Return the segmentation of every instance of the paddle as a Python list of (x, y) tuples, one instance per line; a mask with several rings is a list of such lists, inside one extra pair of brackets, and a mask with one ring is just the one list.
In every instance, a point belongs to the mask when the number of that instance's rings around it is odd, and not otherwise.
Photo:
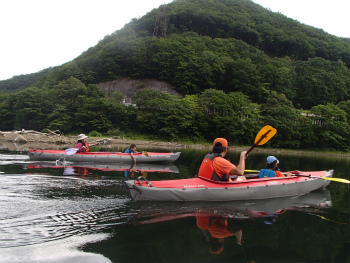
[(246, 156), (257, 146), (260, 146), (264, 144), (268, 141), (276, 134), (277, 130), (271, 126), (270, 125), (266, 125), (260, 130), (255, 139), (255, 141), (252, 147), (247, 151)]
[[(308, 175), (302, 175), (297, 172), (291, 172), (293, 176), (299, 176), (304, 177), (315, 178), (327, 180), (339, 182), (346, 183), (350, 184), (350, 181), (345, 179), (339, 178), (320, 177)], [(246, 172), (257, 172), (258, 174), (259, 170), (243, 170)]]
[[(104, 139), (102, 140), (101, 140), (94, 144), (90, 145), (89, 146), (89, 147), (103, 144), (107, 144), (111, 142), (113, 140), (109, 139)], [(79, 149), (80, 148), (69, 148), (65, 150), (66, 155), (72, 155), (76, 153)]]
[(292, 173), (293, 174), (291, 175), (304, 177), (315, 178), (327, 180), (339, 182), (350, 184), (350, 181), (345, 179), (339, 178), (334, 178), (324, 177), (320, 177), (308, 175), (303, 175)]

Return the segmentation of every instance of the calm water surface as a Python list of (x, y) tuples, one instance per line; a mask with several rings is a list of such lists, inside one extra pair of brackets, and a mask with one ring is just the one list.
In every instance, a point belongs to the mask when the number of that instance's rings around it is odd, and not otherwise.
[[(302, 196), (268, 200), (235, 202), (133, 202), (122, 181), (143, 175), (150, 180), (189, 178), (197, 174), (201, 161), (207, 150), (181, 149), (181, 157), (173, 164), (146, 164), (137, 166), (133, 174), (128, 173), (129, 164), (114, 164), (104, 165), (91, 164), (75, 167), (71, 164), (59, 165), (53, 162), (31, 162), (25, 152), (0, 150), (0, 262), (65, 262), (205, 262), (349, 262), (349, 185), (332, 181), (326, 190), (321, 190)], [(350, 179), (350, 158), (323, 156), (309, 156), (277, 154), (281, 170), (335, 170), (334, 177)], [(210, 239), (205, 232), (196, 226), (200, 215), (210, 215), (212, 220), (226, 218), (229, 225), (242, 232), (244, 244), (239, 245), (235, 236), (226, 237), (221, 243), (220, 253), (214, 253), (217, 240)], [(263, 167), (268, 154), (253, 151), (247, 161), (246, 169), (259, 169)], [(228, 158), (235, 163), (239, 156), (239, 152), (230, 152)], [(137, 149), (152, 151), (169, 151), (169, 149)]]

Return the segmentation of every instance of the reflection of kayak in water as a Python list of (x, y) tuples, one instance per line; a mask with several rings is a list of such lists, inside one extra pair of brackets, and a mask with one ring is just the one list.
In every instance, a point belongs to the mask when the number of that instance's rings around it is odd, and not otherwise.
[[(162, 164), (158, 163), (136, 163), (135, 167), (127, 163), (105, 164), (97, 163), (99, 164), (89, 163), (90, 164), (84, 163), (76, 163), (68, 165), (58, 165), (50, 163), (46, 163), (38, 163), (27, 165), (27, 169), (53, 168), (63, 168), (67, 171), (66, 175), (68, 175), (70, 171), (73, 171), (79, 169), (97, 170), (104, 171), (130, 171), (131, 168), (134, 172), (138, 172), (140, 173), (144, 172), (175, 173), (179, 173), (178, 167), (172, 163), (166, 163)], [(70, 173), (73, 174), (75, 173)]]
[(288, 210), (297, 210), (302, 212), (313, 213), (311, 212), (319, 213), (319, 209), (327, 208), (332, 206), (331, 196), (329, 191), (325, 189), (315, 191), (301, 196), (279, 198), (258, 200), (236, 201), (228, 202), (143, 202), (135, 202), (131, 205), (136, 206), (139, 211), (138, 215), (139, 223), (142, 224), (154, 223), (188, 217), (201, 216), (218, 216), (238, 219), (261, 218), (282, 214)]
[(130, 192), (131, 196), (134, 200), (161, 201), (223, 201), (246, 200), (264, 199), (291, 196), (296, 196), (305, 194), (315, 190), (324, 188), (331, 182), (325, 179), (332, 179), (333, 174), (333, 170), (325, 171), (299, 172), (289, 177), (279, 177), (259, 178), (256, 174), (254, 178), (243, 181), (233, 181), (227, 182), (210, 180), (199, 177), (185, 179), (154, 181), (149, 181), (143, 178), (135, 180), (127, 180), (125, 183)]

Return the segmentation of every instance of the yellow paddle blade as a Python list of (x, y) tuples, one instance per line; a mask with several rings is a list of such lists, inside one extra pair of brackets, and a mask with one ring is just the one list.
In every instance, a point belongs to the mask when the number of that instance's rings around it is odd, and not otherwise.
[(333, 178), (323, 177), (319, 177), (322, 179), (334, 181), (339, 182), (346, 183), (350, 184), (350, 181), (345, 179), (339, 178)]
[(277, 130), (271, 126), (270, 125), (266, 125), (260, 130), (256, 137), (254, 144), (257, 145), (262, 145), (264, 144), (272, 138), (277, 132)]
[(259, 172), (259, 170), (243, 170), (246, 172)]
[(325, 217), (320, 215), (308, 213), (311, 215), (314, 215), (321, 218), (322, 219), (332, 222), (339, 224), (346, 224), (348, 223), (344, 223), (331, 220)]

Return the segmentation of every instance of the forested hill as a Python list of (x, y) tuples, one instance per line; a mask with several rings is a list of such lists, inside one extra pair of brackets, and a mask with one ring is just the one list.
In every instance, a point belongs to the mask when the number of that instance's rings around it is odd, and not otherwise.
[(113, 80), (121, 77), (158, 79), (169, 82), (182, 94), (199, 94), (207, 89), (214, 88), (225, 92), (240, 91), (247, 95), (254, 103), (265, 103), (267, 95), (274, 91), (284, 94), (296, 108), (310, 109), (312, 106), (329, 103), (336, 104), (350, 99), (350, 40), (339, 38), (276, 13), (267, 10), (249, 0), (176, 0), (171, 3), (153, 10), (139, 19), (134, 19), (122, 29), (113, 33), (75, 59), (61, 66), (33, 74), (19, 76), (0, 82), (0, 91), (15, 91), (29, 86), (50, 87), (71, 77), (79, 79), (86, 85)]

